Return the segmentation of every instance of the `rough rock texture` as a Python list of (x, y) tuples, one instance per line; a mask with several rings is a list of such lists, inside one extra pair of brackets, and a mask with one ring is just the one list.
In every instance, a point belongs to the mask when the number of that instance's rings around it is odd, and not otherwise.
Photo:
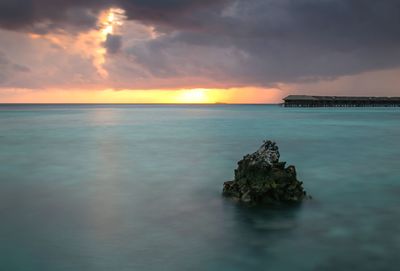
[(286, 162), (279, 162), (280, 155), (277, 144), (271, 141), (264, 141), (264, 143), (255, 153), (244, 156), (242, 160), (238, 162), (238, 167), (235, 171), (235, 179), (224, 183), (223, 192), (225, 196), (231, 197), (242, 202), (253, 205), (264, 203), (293, 203), (300, 202), (307, 197), (305, 192), (302, 186), (302, 182), (298, 181), (296, 177), (296, 170), (294, 166), (285, 167)]

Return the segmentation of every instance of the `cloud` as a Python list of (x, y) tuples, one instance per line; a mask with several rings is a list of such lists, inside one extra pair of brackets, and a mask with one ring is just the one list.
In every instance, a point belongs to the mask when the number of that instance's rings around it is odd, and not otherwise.
[(2, 84), (6, 83), (13, 74), (18, 73), (26, 73), (30, 72), (30, 68), (13, 62), (8, 59), (4, 52), (0, 51), (0, 84)]
[[(66, 44), (71, 41), (63, 41), (64, 47), (59, 46), (55, 46), (46, 39), (38, 38), (33, 39), (29, 36), (21, 33), (0, 30), (0, 36), (2, 40), (0, 44), (0, 56), (1, 62), (6, 64), (0, 65), (0, 72), (5, 80), (0, 81), (0, 87), (5, 88), (27, 88), (31, 89), (52, 87), (53, 88), (68, 88), (72, 87), (77, 88), (87, 88), (95, 84), (99, 85), (101, 80), (96, 71), (88, 54), (82, 51), (81, 43), (87, 44), (90, 38), (79, 40), (72, 38), (71, 44)], [(79, 43), (77, 45), (73, 42)]]
[(119, 35), (108, 34), (104, 43), (104, 46), (109, 54), (114, 54), (118, 52), (121, 49), (122, 45), (122, 37), (123, 36)]
[[(174, 32), (140, 45), (131, 47), (127, 50), (139, 62), (157, 76), (161, 74), (180, 74), (184, 76), (190, 73), (213, 78), (218, 81), (227, 80), (234, 84), (272, 85), (281, 82), (300, 82), (332, 79), (341, 76), (376, 70), (398, 68), (400, 61), (400, 1), (344, 0), (261, 0), (245, 1), (234, 1), (234, 2), (218, 12), (214, 10), (206, 10), (181, 17)], [(196, 23), (198, 27), (194, 29), (185, 27), (185, 21), (190, 25)]]
[(4, 29), (24, 31), (41, 34), (59, 30), (68, 29), (71, 31), (78, 31), (90, 29), (96, 26), (97, 18), (98, 13), (107, 6), (106, 1), (99, 1), (53, 0), (0, 0), (0, 27)]
[(67, 28), (78, 30), (85, 30), (96, 27), (97, 17), (102, 10), (113, 7), (117, 7), (125, 9), (129, 19), (139, 20), (144, 22), (168, 25), (175, 24), (172, 22), (179, 21), (180, 16), (185, 13), (189, 13), (197, 9), (217, 5), (215, 4), (225, 0), (194, 0), (190, 1), (184, 0), (0, 0), (0, 27), (6, 29), (39, 33), (46, 33), (50, 31)]
[[(194, 0), (9, 0), (0, 0), (0, 28), (23, 33), (28, 32), (41, 34), (60, 33), (75, 35), (98, 29), (97, 19), (101, 12), (112, 7), (125, 9), (126, 23), (135, 27), (124, 27), (120, 33), (108, 34), (103, 44), (107, 51), (104, 65), (110, 76), (102, 81), (93, 76), (93, 81), (112, 87), (138, 88), (204, 86), (210, 87), (253, 86), (273, 86), (283, 83), (307, 83), (369, 72), (400, 68), (400, 2), (396, 0)], [(84, 57), (80, 61), (82, 68), (75, 64), (70, 66), (86, 75), (90, 72)], [(64, 63), (77, 58), (75, 54), (65, 51)], [(10, 54), (9, 60), (18, 57)]]

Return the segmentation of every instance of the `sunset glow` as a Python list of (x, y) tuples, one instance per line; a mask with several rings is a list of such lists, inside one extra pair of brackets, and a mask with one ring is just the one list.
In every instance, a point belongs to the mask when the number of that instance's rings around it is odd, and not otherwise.
[(180, 102), (185, 103), (208, 103), (212, 102), (209, 100), (213, 97), (209, 97), (207, 94), (207, 90), (203, 89), (194, 89), (192, 90), (187, 90), (181, 92), (178, 98), (178, 100), (180, 100)]
[(108, 72), (103, 66), (106, 61), (106, 55), (107, 51), (102, 45), (107, 39), (108, 35), (111, 35), (117, 33), (119, 29), (123, 24), (124, 18), (125, 20), (124, 10), (120, 9), (112, 8), (100, 14), (99, 23), (100, 28), (99, 33), (99, 40), (97, 43), (98, 48), (96, 50), (97, 54), (93, 60), (93, 64), (94, 64), (100, 76), (104, 78), (108, 78)]
[(203, 104), (226, 103), (279, 103), (282, 95), (281, 90), (277, 89), (243, 88), (232, 88), (230, 89), (192, 89), (170, 90), (120, 90), (118, 91), (109, 89), (103, 90), (59, 90), (55, 89), (41, 90), (15, 89), (11, 89), (5, 92), (3, 96), (3, 102), (18, 103), (156, 103), (179, 104)]
[(106, 40), (108, 34), (116, 34), (121, 26), (123, 25), (125, 18), (125, 11), (121, 9), (113, 8), (110, 9), (101, 14), (99, 20), (100, 32), (104, 41)]

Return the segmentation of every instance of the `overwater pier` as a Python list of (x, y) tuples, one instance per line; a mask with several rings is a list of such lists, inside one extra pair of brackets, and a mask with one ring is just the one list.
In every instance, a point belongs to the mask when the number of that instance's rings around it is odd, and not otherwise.
[(400, 97), (365, 97), (337, 96), (321, 96), (299, 95), (290, 95), (283, 99), (284, 101), (283, 106), (286, 107), (400, 107)]

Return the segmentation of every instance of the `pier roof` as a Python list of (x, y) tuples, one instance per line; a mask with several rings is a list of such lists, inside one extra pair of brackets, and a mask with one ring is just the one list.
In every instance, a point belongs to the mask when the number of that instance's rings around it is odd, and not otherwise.
[(400, 97), (379, 97), (357, 96), (321, 96), (301, 95), (289, 95), (282, 100), (287, 101), (400, 101)]
[(302, 100), (308, 100), (306, 101), (312, 100), (316, 100), (318, 99), (313, 96), (305, 95), (290, 95), (286, 97), (282, 100), (288, 101), (289, 100), (297, 100), (295, 101)]

